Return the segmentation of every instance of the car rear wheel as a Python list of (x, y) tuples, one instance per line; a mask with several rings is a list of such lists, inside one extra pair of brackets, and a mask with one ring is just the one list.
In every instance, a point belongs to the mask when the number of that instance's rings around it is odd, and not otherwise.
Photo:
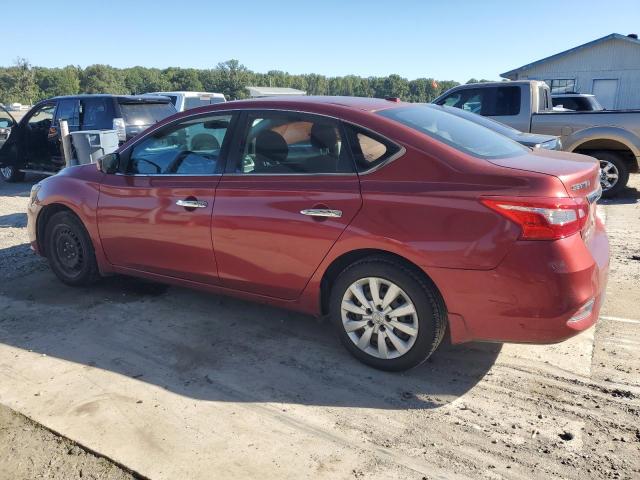
[(52, 270), (63, 283), (73, 286), (80, 286), (89, 285), (96, 282), (100, 277), (91, 240), (82, 223), (75, 215), (70, 212), (63, 211), (54, 214), (47, 223), (45, 231), (45, 252)]
[(13, 166), (6, 166), (1, 168), (0, 169), (0, 175), (4, 181), (9, 182), (17, 182), (22, 181), (25, 177), (25, 173), (20, 171)]
[(343, 344), (356, 358), (375, 368), (392, 371), (406, 370), (422, 363), (434, 352), (442, 340), (446, 326), (446, 316), (444, 304), (434, 285), (400, 263), (383, 257), (372, 257), (357, 262), (346, 268), (338, 277), (332, 290), (330, 299), (331, 317)]
[(602, 197), (609, 198), (616, 196), (627, 184), (629, 176), (629, 170), (627, 165), (623, 159), (614, 152), (604, 151), (591, 152), (592, 156), (599, 160), (600, 166), (600, 182), (602, 189)]

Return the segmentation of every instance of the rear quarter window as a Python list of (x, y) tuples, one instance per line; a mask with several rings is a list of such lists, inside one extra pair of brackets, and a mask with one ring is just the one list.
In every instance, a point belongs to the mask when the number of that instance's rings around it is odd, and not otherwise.
[(352, 125), (346, 125), (347, 132), (352, 155), (355, 161), (357, 172), (364, 173), (380, 166), (395, 156), (401, 151), (401, 147), (390, 141), (374, 133)]

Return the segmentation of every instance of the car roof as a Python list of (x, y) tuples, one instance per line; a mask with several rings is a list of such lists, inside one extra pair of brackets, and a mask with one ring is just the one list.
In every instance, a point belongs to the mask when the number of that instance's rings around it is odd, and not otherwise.
[(226, 102), (222, 108), (232, 108), (237, 105), (240, 108), (265, 108), (272, 107), (293, 109), (325, 105), (332, 106), (337, 106), (350, 109), (368, 112), (373, 112), (396, 107), (406, 102), (401, 102), (397, 99), (385, 99), (365, 97), (333, 96), (274, 96), (272, 97), (264, 97)]
[(155, 92), (150, 92), (144, 95), (164, 95), (168, 94), (185, 95), (185, 96), (190, 95), (211, 95), (224, 96), (222, 93), (214, 92), (187, 91), (157, 91)]
[(133, 101), (139, 101), (141, 102), (148, 101), (164, 103), (169, 103), (170, 99), (160, 96), (160, 95), (152, 97), (151, 98), (143, 95), (129, 95), (107, 94), (78, 94), (72, 95), (58, 96), (47, 99), (46, 101), (57, 100), (70, 99), (99, 98), (115, 98), (116, 100)]

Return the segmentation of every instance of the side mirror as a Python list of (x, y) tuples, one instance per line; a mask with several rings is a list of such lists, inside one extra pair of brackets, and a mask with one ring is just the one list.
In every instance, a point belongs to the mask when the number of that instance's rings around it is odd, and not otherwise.
[(104, 156), (97, 160), (97, 166), (98, 170), (106, 174), (112, 174), (116, 173), (119, 169), (120, 163), (120, 155), (117, 153), (111, 153)]

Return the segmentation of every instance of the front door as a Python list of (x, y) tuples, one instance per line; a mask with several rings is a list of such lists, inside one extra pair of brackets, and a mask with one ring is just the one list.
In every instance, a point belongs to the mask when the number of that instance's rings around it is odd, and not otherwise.
[(299, 296), (314, 272), (361, 206), (359, 182), (351, 156), (347, 150), (341, 125), (333, 119), (292, 112), (258, 111), (245, 114), (239, 133), (238, 149), (230, 160), (217, 190), (213, 224), (215, 250), (221, 283), (231, 288), (284, 299), (293, 299)]
[(98, 212), (98, 225), (103, 248), (109, 262), (115, 266), (204, 283), (216, 284), (218, 277), (212, 242), (211, 221), (216, 189), (223, 166), (222, 159), (228, 142), (227, 137), (232, 115), (226, 114), (184, 119), (142, 139), (121, 155), (121, 174), (106, 175), (100, 189)]
[(25, 162), (30, 168), (35, 169), (52, 170), (52, 155), (54, 151), (51, 142), (49, 141), (50, 135), (54, 135), (51, 130), (53, 123), (55, 103), (46, 103), (36, 108), (29, 116), (24, 126), (23, 137), (22, 142)]

